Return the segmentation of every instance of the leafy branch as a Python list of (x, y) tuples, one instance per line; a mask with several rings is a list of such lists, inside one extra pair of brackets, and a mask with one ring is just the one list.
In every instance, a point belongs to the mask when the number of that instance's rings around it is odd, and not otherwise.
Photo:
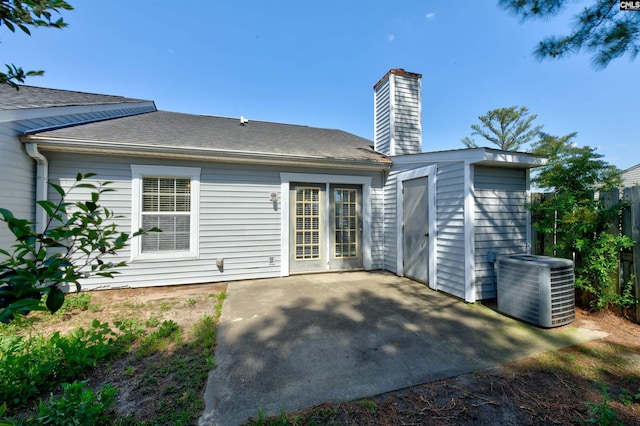
[[(85, 180), (94, 177), (93, 173), (83, 174), (79, 173), (74, 183), (67, 191), (59, 185), (49, 183), (61, 197), (57, 203), (49, 200), (37, 201), (38, 205), (46, 212), (48, 219), (41, 233), (34, 230), (35, 222), (14, 217), (10, 211), (0, 208), (0, 221), (5, 222), (16, 240), (12, 253), (0, 248), (0, 254), (6, 257), (0, 264), (0, 322), (8, 322), (17, 314), (25, 314), (33, 310), (48, 310), (53, 313), (61, 307), (64, 301), (63, 287), (73, 286), (80, 292), (80, 279), (92, 276), (113, 277), (116, 268), (126, 266), (126, 261), (112, 262), (107, 259), (126, 246), (130, 238), (145, 234), (142, 229), (130, 235), (117, 230), (114, 220), (118, 218), (113, 212), (100, 204), (100, 198), (104, 193), (114, 191), (109, 186), (112, 182), (90, 183)], [(69, 193), (80, 188), (91, 189), (90, 200), (72, 203), (67, 201)], [(46, 304), (42, 303), (42, 295), (47, 295)], [(146, 232), (159, 232), (155, 228)]]
[[(61, 29), (67, 26), (62, 17), (55, 19), (54, 14), (60, 14), (62, 10), (73, 10), (73, 7), (64, 0), (0, 0), (0, 27), (4, 26), (13, 33), (18, 29), (30, 36), (31, 34), (29, 27), (36, 27), (56, 28)], [(0, 72), (0, 84), (5, 84), (9, 85), (19, 91), (18, 83), (24, 83), (26, 77), (37, 76), (43, 75), (44, 71), (24, 71), (23, 69), (12, 64), (6, 64), (7, 72)]]

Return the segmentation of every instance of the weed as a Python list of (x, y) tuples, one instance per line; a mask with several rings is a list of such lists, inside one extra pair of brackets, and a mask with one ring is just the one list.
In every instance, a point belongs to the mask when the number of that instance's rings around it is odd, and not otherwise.
[(265, 408), (260, 408), (257, 413), (257, 417), (256, 424), (260, 425), (263, 424), (266, 417), (266, 414), (267, 412)]
[(14, 426), (14, 422), (7, 420), (3, 419), (4, 416), (7, 410), (6, 402), (5, 404), (4, 401), (0, 407), (0, 426)]
[(636, 393), (634, 393), (625, 388), (621, 388), (620, 390), (620, 394), (618, 396), (625, 406), (629, 406), (633, 402), (637, 400), (640, 400), (640, 389), (639, 387)]
[(160, 322), (159, 318), (154, 316), (145, 321), (145, 326), (149, 328), (154, 328), (159, 326)]
[(212, 369), (217, 368), (217, 365), (214, 357), (207, 357), (206, 359), (206, 363), (207, 369)]
[(185, 301), (185, 305), (191, 307), (189, 306), (194, 306), (196, 304), (196, 300), (192, 298), (189, 298)]
[(119, 332), (118, 336), (115, 340), (118, 345), (124, 349), (131, 345), (141, 337), (144, 333), (144, 329), (138, 324), (138, 320), (124, 319), (122, 320), (114, 321), (114, 325)]
[(161, 302), (160, 305), (160, 311), (162, 312), (166, 312), (170, 310), (172, 305), (166, 302)]
[[(171, 357), (162, 358), (162, 361), (155, 363), (147, 370), (144, 381), (141, 385), (139, 391), (144, 394), (154, 394), (163, 401), (153, 420), (153, 424), (193, 424), (203, 408), (203, 403), (200, 396), (206, 383), (209, 371), (215, 364), (213, 356), (216, 334), (215, 317), (205, 316), (195, 324), (188, 334), (188, 340), (177, 345)], [(167, 375), (173, 375), (180, 377), (180, 381), (173, 383), (173, 386), (159, 391), (157, 384)]]
[(118, 389), (110, 385), (105, 385), (96, 393), (86, 386), (87, 381), (74, 381), (73, 383), (62, 383), (63, 395), (57, 398), (52, 398), (45, 402), (40, 403), (36, 420), (29, 421), (29, 424), (65, 425), (97, 425), (109, 423), (110, 417), (108, 410), (115, 401), (115, 395)]
[(0, 400), (5, 401), (10, 405), (23, 406), (31, 399), (42, 392), (50, 392), (59, 383), (66, 380), (72, 380), (85, 372), (88, 368), (95, 367), (100, 360), (106, 359), (120, 352), (121, 348), (114, 333), (107, 324), (94, 320), (89, 329), (78, 328), (67, 336), (63, 336), (57, 331), (47, 338), (39, 334), (30, 338), (14, 335), (0, 335)]
[(216, 313), (216, 317), (219, 317), (221, 314), (223, 303), (227, 296), (225, 291), (221, 291), (218, 295), (216, 299), (216, 303), (215, 307)]
[(157, 330), (158, 336), (158, 337), (162, 338), (166, 338), (169, 337), (176, 332), (179, 328), (178, 324), (172, 320), (167, 320), (162, 322), (158, 331)]
[(606, 385), (602, 384), (601, 392), (602, 396), (602, 399), (600, 403), (586, 402), (586, 404), (592, 417), (587, 420), (587, 423), (596, 424), (600, 426), (608, 426), (612, 425), (617, 426), (623, 426), (623, 423), (618, 421), (616, 413), (609, 404), (611, 396), (607, 389)]
[(91, 304), (91, 295), (88, 293), (82, 293), (75, 295), (70, 295), (65, 297), (64, 302), (62, 306), (55, 314), (62, 314), (67, 313), (73, 311), (84, 311), (88, 310), (91, 312), (96, 312), (100, 310), (99, 305), (95, 304)]
[(374, 401), (368, 400), (364, 400), (357, 403), (362, 407), (370, 410), (371, 414), (375, 414), (377, 410), (377, 405)]
[(141, 343), (140, 350), (135, 354), (139, 359), (168, 348), (171, 343), (177, 343), (181, 342), (182, 338), (181, 330), (177, 323), (172, 320), (166, 320), (161, 323), (159, 329), (149, 334)]
[[(50, 337), (37, 334), (32, 337), (21, 336), (24, 332), (20, 327), (33, 327), (29, 317), (19, 319), (10, 325), (0, 325), (0, 402), (5, 400), (10, 411), (15, 407), (24, 410), (27, 406), (37, 407), (36, 397), (55, 391), (63, 381), (72, 383), (61, 400), (49, 400), (41, 403), (43, 413), (32, 412), (33, 423), (23, 423), (27, 426), (44, 423), (61, 424), (46, 416), (54, 412), (61, 413), (75, 403), (79, 417), (93, 411), (96, 405), (100, 405), (100, 391), (79, 391), (72, 381), (82, 379), (88, 368), (101, 366), (104, 360), (123, 355), (133, 347), (132, 356), (136, 358), (158, 353), (150, 364), (140, 368), (135, 364), (124, 367), (120, 374), (124, 377), (136, 378), (136, 392), (142, 395), (153, 395), (160, 403), (153, 416), (142, 419), (131, 416), (111, 417), (100, 422), (81, 419), (74, 424), (109, 424), (123, 426), (162, 424), (195, 424), (203, 408), (202, 396), (209, 372), (215, 366), (216, 324), (225, 295), (218, 293), (212, 301), (215, 305), (215, 314), (204, 316), (186, 332), (174, 321), (154, 316), (145, 321), (141, 317), (152, 309), (158, 310), (158, 304), (127, 304), (138, 309), (124, 311), (116, 309), (118, 319), (111, 324), (94, 321), (88, 329), (78, 329), (66, 337), (54, 332)], [(165, 302), (159, 308), (166, 310), (176, 305)], [(61, 321), (60, 317), (52, 316), (52, 321)]]
[(193, 329), (193, 336), (192, 345), (199, 345), (205, 348), (210, 348), (210, 352), (213, 353), (213, 349), (215, 344), (217, 331), (215, 323), (215, 319), (211, 316), (205, 315), (200, 322), (194, 324)]

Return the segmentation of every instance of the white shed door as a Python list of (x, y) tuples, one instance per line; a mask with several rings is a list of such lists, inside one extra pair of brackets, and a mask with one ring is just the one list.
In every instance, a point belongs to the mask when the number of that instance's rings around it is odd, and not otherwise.
[(429, 245), (428, 202), (428, 177), (420, 178), (409, 180), (403, 182), (403, 255), (404, 275), (411, 278), (424, 283), (428, 282)]

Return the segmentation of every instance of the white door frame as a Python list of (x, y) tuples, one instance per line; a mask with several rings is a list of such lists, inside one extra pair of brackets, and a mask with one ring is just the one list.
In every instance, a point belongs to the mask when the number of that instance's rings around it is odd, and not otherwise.
[[(329, 184), (343, 184), (362, 185), (362, 207), (363, 245), (362, 249), (363, 263), (364, 270), (371, 270), (372, 266), (371, 251), (371, 185), (372, 177), (363, 176), (297, 173), (280, 172), (281, 186), (281, 200), (282, 205), (281, 212), (281, 276), (289, 276), (290, 258), (290, 182), (315, 183), (326, 184), (326, 193), (329, 194)], [(328, 260), (330, 252), (328, 240), (324, 244), (325, 255)], [(330, 212), (330, 205), (327, 201), (325, 204), (325, 217), (329, 218)], [(325, 239), (329, 235), (325, 232)]]
[(396, 177), (396, 261), (397, 275), (404, 276), (404, 269), (403, 260), (404, 256), (403, 235), (402, 229), (404, 208), (402, 190), (404, 181), (425, 177), (428, 177), (428, 212), (429, 236), (428, 240), (429, 244), (428, 284), (430, 288), (437, 289), (436, 272), (437, 264), (436, 260), (437, 254), (436, 199), (436, 173), (437, 169), (436, 165), (432, 165), (400, 173)]

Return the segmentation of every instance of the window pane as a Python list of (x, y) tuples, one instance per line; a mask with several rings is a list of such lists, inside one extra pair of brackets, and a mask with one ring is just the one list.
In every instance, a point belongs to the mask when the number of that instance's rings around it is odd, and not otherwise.
[(320, 217), (319, 202), (320, 189), (316, 188), (297, 188), (295, 195), (295, 225), (296, 259), (315, 259), (319, 258), (320, 236), (319, 221)]
[(162, 232), (148, 234), (141, 236), (141, 252), (176, 251), (186, 251), (190, 250), (191, 194), (191, 180), (186, 178), (152, 177), (144, 177), (142, 181), (142, 228), (147, 230), (154, 227), (160, 228)]
[(334, 224), (334, 257), (339, 258), (356, 257), (358, 244), (357, 197), (357, 189), (335, 189), (334, 194), (334, 209), (335, 213)]

